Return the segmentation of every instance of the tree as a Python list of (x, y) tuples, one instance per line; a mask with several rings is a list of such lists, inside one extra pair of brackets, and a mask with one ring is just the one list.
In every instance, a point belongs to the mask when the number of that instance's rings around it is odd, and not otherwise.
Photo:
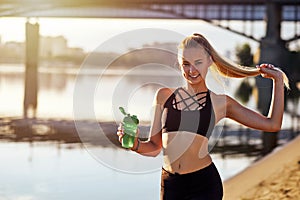
[[(246, 43), (242, 45), (238, 45), (236, 48), (236, 53), (237, 61), (240, 65), (247, 66), (252, 66), (254, 65), (253, 60), (253, 55), (251, 52), (251, 48), (249, 44), (247, 43)], [(235, 95), (242, 103), (246, 104), (249, 100), (251, 95), (252, 95), (254, 87), (254, 85), (250, 83), (249, 78), (245, 78), (241, 83), (237, 90), (236, 89)]]
[(247, 66), (253, 66), (253, 54), (251, 52), (251, 48), (249, 44), (247, 43), (246, 43), (242, 45), (238, 45), (235, 50), (236, 50), (236, 56), (240, 65)]

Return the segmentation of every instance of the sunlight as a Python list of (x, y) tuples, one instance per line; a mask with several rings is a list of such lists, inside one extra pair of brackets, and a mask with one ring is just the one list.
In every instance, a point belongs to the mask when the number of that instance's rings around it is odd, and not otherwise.
[[(236, 44), (247, 40), (255, 46), (258, 45), (247, 39), (216, 27), (200, 20), (186, 20), (146, 19), (121, 19), (113, 18), (115, 19), (93, 18), (38, 18), (37, 20), (40, 25), (40, 34), (43, 36), (64, 36), (68, 41), (68, 45), (71, 47), (78, 47), (82, 48), (86, 51), (90, 51), (94, 50), (105, 41), (115, 36), (132, 30), (149, 28), (162, 29), (173, 31), (183, 35), (189, 35), (195, 32), (201, 33), (207, 36), (207, 37), (219, 52), (224, 52), (228, 51), (228, 48), (233, 48)], [(0, 18), (0, 35), (2, 39), (2, 43), (9, 41), (24, 41), (25, 35), (25, 24), (27, 20), (26, 18), (6, 17), (4, 18)], [(179, 42), (177, 41), (164, 41), (167, 39), (158, 35), (153, 35), (152, 38), (139, 36), (139, 38), (144, 38), (148, 43), (150, 38), (152, 42)], [(232, 38), (229, 40), (225, 40), (221, 38)], [(139, 48), (143, 44), (138, 44)], [(134, 48), (138, 47), (137, 45), (132, 47)]]
[(0, 18), (0, 38), (1, 38), (0, 42), (3, 43), (9, 41), (16, 41), (20, 42), (25, 40), (25, 28), (26, 18), (19, 18), (13, 17), (15, 18), (9, 17), (11, 18)]

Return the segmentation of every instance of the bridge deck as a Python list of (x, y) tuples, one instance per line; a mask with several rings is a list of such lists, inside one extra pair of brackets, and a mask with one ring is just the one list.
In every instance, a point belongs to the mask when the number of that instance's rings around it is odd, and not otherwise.
[(230, 0), (173, 0), (154, 0), (150, 1), (130, 0), (123, 1), (119, 0), (112, 0), (108, 1), (100, 0), (80, 0), (76, 1), (66, 0), (41, 1), (33, 0), (0, 0), (0, 16), (40, 17), (78, 17), (83, 18), (87, 17), (92, 18), (164, 18), (168, 19), (173, 18), (215, 20), (248, 20), (252, 21), (257, 20), (265, 20), (266, 2), (273, 2), (282, 5), (283, 7), (282, 21), (299, 21), (300, 17), (300, 0), (254, 0), (250, 1)]

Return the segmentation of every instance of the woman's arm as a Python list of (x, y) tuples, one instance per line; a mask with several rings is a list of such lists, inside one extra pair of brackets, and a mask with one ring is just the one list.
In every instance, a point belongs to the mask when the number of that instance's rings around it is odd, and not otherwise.
[(226, 117), (230, 118), (242, 124), (251, 128), (257, 129), (270, 132), (278, 132), (281, 128), (282, 121), (284, 109), (284, 92), (283, 73), (280, 69), (275, 68), (271, 65), (263, 64), (259, 66), (262, 77), (273, 79), (273, 94), (268, 117), (264, 116), (261, 114), (253, 111), (243, 106), (233, 99), (227, 96), (226, 109), (227, 107)]
[[(142, 155), (149, 156), (156, 156), (160, 153), (162, 146), (162, 131), (161, 118), (163, 110), (163, 105), (166, 98), (165, 94), (169, 93), (170, 90), (166, 88), (161, 88), (163, 89), (158, 90), (155, 96), (153, 104), (152, 113), (151, 127), (150, 132), (150, 136), (148, 140), (146, 141), (139, 141), (137, 137), (134, 144), (134, 145), (131, 149)], [(123, 134), (124, 133), (118, 133), (120, 141), (121, 142)]]
[(132, 149), (133, 150), (142, 155), (155, 157), (156, 156), (160, 153), (162, 146), (162, 140), (161, 121), (161, 115), (162, 111), (159, 105), (154, 104), (152, 109), (154, 114), (153, 114), (151, 127), (150, 132), (150, 136), (148, 140), (146, 141), (138, 141), (138, 139), (136, 139), (135, 143)]

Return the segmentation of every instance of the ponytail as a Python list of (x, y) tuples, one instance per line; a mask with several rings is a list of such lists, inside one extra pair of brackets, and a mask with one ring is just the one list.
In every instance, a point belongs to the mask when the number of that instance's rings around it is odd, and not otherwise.
[[(181, 49), (193, 47), (199, 47), (199, 45), (205, 49), (208, 54), (212, 59), (214, 63), (213, 67), (222, 75), (228, 77), (238, 78), (251, 77), (260, 75), (260, 71), (258, 68), (252, 67), (242, 66), (235, 63), (219, 55), (203, 35), (196, 33), (191, 36), (189, 36), (182, 41), (178, 48)], [(285, 73), (283, 72), (282, 71), (283, 75), (284, 81), (285, 86), (289, 89), (289, 81)]]

